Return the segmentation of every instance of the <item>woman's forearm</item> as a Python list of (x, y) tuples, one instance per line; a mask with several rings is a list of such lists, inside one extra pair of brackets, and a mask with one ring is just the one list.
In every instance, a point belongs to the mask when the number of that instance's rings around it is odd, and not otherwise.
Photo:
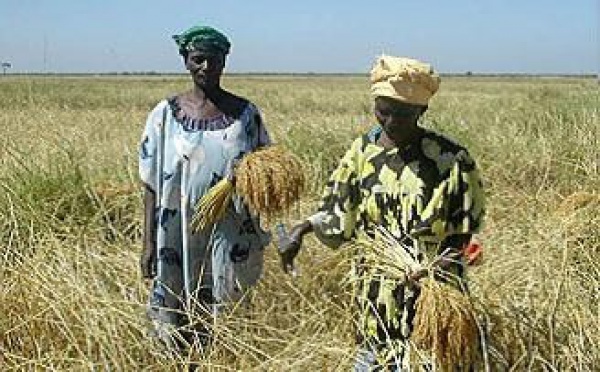
[(305, 220), (294, 227), (293, 235), (298, 235), (300, 238), (309, 233), (313, 232), (313, 227), (309, 220)]
[(144, 248), (146, 251), (155, 249), (156, 239), (156, 218), (155, 213), (156, 199), (156, 195), (154, 191), (147, 186), (146, 185), (144, 193), (144, 219), (143, 240)]

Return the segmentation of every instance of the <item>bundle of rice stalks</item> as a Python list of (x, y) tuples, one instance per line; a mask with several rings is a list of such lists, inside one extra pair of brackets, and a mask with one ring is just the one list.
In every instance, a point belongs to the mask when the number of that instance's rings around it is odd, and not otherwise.
[(236, 191), (244, 200), (253, 212), (268, 217), (274, 214), (288, 210), (293, 203), (298, 200), (305, 186), (305, 179), (302, 164), (295, 156), (280, 146), (276, 145), (265, 147), (246, 155), (236, 167)]
[(233, 184), (228, 178), (224, 178), (212, 187), (199, 201), (196, 206), (196, 208), (191, 225), (193, 231), (198, 232), (203, 230), (207, 227), (212, 225), (223, 217), (225, 211), (232, 197), (234, 188)]
[(273, 214), (287, 211), (292, 204), (299, 199), (305, 185), (305, 179), (301, 163), (295, 156), (279, 146), (269, 146), (245, 155), (234, 170), (235, 180), (235, 185), (228, 179), (223, 179), (210, 189), (200, 200), (197, 205), (192, 222), (192, 227), (195, 232), (201, 231), (221, 219), (232, 197), (234, 192), (242, 197), (252, 211), (268, 218)]
[(469, 366), (476, 360), (478, 352), (479, 334), (473, 306), (468, 297), (453, 286), (435, 280), (430, 277), (420, 281), (421, 291), (416, 303), (416, 309), (411, 340), (419, 349), (432, 351), (434, 363), (442, 370), (468, 370)]
[[(382, 229), (378, 229), (374, 238), (363, 236), (358, 239), (357, 243), (364, 256), (360, 280), (368, 280), (377, 275), (404, 283), (412, 273), (427, 270), (429, 274), (418, 282), (421, 289), (416, 305), (411, 342), (421, 351), (425, 352), (425, 360), (415, 360), (418, 364), (429, 359), (441, 370), (453, 370), (458, 367), (466, 368), (476, 360), (479, 349), (479, 331), (472, 302), (465, 294), (452, 285), (437, 281), (436, 277), (448, 276), (448, 274), (436, 275), (436, 264), (441, 257), (428, 257), (427, 252), (419, 251), (414, 247), (402, 244), (388, 232)], [(422, 260), (417, 260), (419, 253), (423, 255)]]

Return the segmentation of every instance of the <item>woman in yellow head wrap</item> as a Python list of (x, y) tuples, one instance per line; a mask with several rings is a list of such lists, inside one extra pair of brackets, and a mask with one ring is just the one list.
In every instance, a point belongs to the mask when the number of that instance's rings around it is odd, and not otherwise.
[[(293, 266), (293, 261), (300, 248), (304, 235), (312, 231), (325, 244), (336, 247), (364, 232), (368, 234), (379, 228), (387, 230), (413, 252), (433, 248), (443, 255), (438, 265), (440, 270), (461, 279), (464, 274), (460, 251), (481, 228), (484, 214), (484, 202), (481, 183), (475, 163), (464, 146), (419, 125), (419, 120), (428, 107), (429, 100), (438, 90), (440, 78), (428, 64), (413, 59), (383, 56), (375, 62), (371, 72), (371, 92), (375, 102), (374, 113), (379, 125), (376, 129), (354, 141), (327, 183), (318, 212), (292, 228), (288, 242), (281, 249), (283, 265), (286, 270)], [(410, 338), (415, 314), (415, 303), (420, 291), (417, 282), (427, 273), (411, 272), (406, 283), (390, 279), (379, 273), (368, 279), (363, 275), (358, 276), (358, 297), (359, 313), (357, 339), (361, 351), (354, 370), (360, 371), (383, 366), (398, 370), (409, 370)]]

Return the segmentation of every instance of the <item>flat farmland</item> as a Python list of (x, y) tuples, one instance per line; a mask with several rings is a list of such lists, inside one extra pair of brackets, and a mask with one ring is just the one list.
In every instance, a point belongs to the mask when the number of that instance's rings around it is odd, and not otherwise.
[[(214, 347), (206, 354), (169, 355), (149, 338), (144, 306), (149, 285), (141, 279), (138, 264), (141, 248), (142, 190), (137, 177), (137, 149), (146, 116), (159, 100), (191, 87), (188, 78), (180, 76), (76, 77), (0, 76), (0, 280), (0, 365), (13, 370), (169, 370), (197, 362), (202, 370), (281, 371), (347, 371), (353, 363), (354, 353), (351, 292), (345, 279), (350, 266), (351, 252), (329, 250), (310, 237), (299, 260), (300, 277), (292, 278), (282, 273), (274, 245), (268, 246), (264, 279), (251, 294), (250, 306), (231, 308), (217, 321)], [(480, 237), (485, 249), (482, 263), (469, 269), (470, 286), (486, 328), (488, 357), (493, 370), (528, 370), (591, 371), (600, 368), (600, 89), (594, 79), (502, 77), (445, 77), (422, 123), (465, 144), (480, 166), (485, 183), (488, 206), (486, 228)], [(367, 76), (335, 76), (231, 75), (224, 78), (224, 87), (257, 103), (274, 140), (294, 152), (304, 163), (308, 181), (307, 192), (292, 212), (280, 218), (289, 225), (314, 212), (324, 183), (353, 139), (375, 124)], [(275, 221), (265, 221), (270, 229)]]

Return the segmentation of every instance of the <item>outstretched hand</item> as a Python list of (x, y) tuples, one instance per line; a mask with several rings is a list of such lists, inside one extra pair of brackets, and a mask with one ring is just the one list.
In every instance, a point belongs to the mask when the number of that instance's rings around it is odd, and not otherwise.
[(288, 244), (281, 246), (279, 252), (281, 260), (282, 268), (286, 274), (293, 273), (295, 269), (294, 261), (300, 249), (301, 244), (295, 241), (290, 240)]
[(310, 223), (304, 222), (294, 226), (290, 231), (289, 235), (279, 241), (279, 252), (283, 270), (287, 273), (293, 273), (295, 269), (294, 261), (301, 248), (304, 234), (310, 230)]

